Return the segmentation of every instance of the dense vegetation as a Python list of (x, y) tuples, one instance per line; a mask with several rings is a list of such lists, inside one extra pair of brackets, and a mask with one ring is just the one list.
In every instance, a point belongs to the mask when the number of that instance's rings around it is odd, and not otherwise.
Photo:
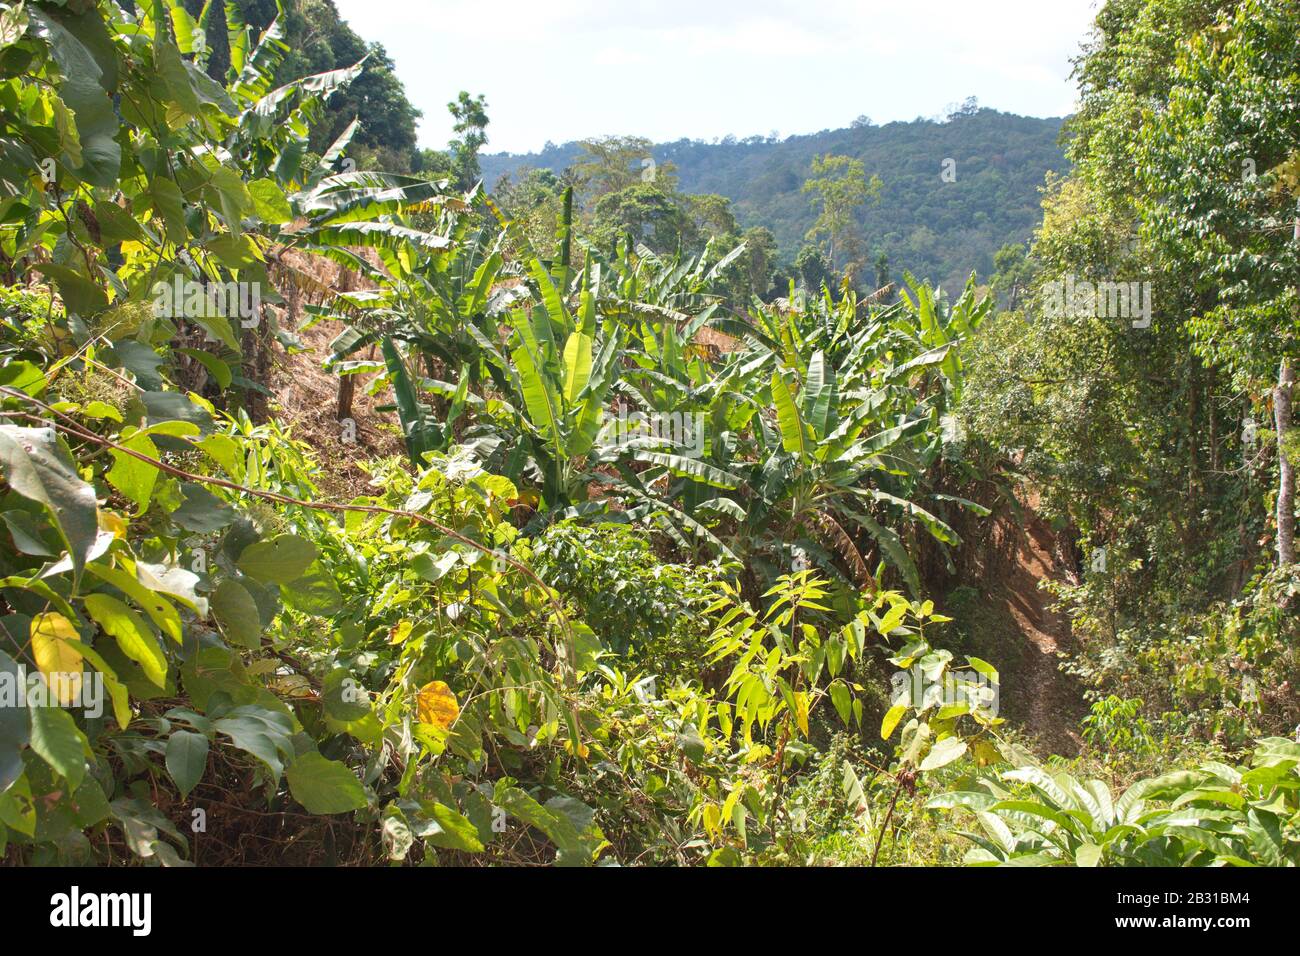
[[(1294, 519), (1290, 395), (1297, 344), (1298, 10), (1284, 0), (1111, 0), (1080, 67), (1082, 110), (1070, 124), (1071, 176), (1052, 181), (1033, 248), (1003, 250), (990, 288), (970, 277), (954, 295), (906, 273), (894, 296), (858, 294), (856, 210), (889, 182), (851, 155), (810, 161), (809, 227), (826, 268), (781, 287), (708, 197), (686, 198), (663, 163), (647, 181), (635, 141), (590, 143), (576, 184), (538, 172), (486, 194), (476, 182), (486, 107), (467, 93), (455, 103), (459, 140), (411, 172), (379, 170), (385, 147), (356, 148), (359, 125), (326, 109), (362, 84), (370, 62), (322, 62), (284, 36), (311, 3), (261, 21), (239, 4), (36, 0), (0, 4), (0, 474), (0, 853), (7, 863), (434, 863), (1283, 865), (1300, 862)], [(1003, 680), (964, 594), (992, 584), (997, 536), (1031, 498), (1054, 523), (1068, 573), (1053, 585), (1081, 641), (1065, 662), (1090, 694), (1079, 753), (1061, 756), (998, 713)], [(339, 430), (305, 440), (277, 403), (272, 371), (327, 325)], [(1157, 307), (1104, 316), (1074, 281), (1153, 281)], [(360, 391), (400, 440), (400, 454), (366, 454), (357, 440)], [(323, 492), (345, 459), (369, 478), (349, 496)], [(1070, 279), (1069, 309), (1054, 307), (1053, 288)]]
[[(1069, 124), (1073, 175), (1055, 183), (1044, 201), (1044, 221), (1027, 256), (1007, 263), (1025, 290), (1021, 308), (1003, 314), (989, 328), (967, 410), (975, 427), (1005, 448), (1025, 448), (1024, 471), (1044, 492), (1044, 506), (1078, 541), (1081, 560), (1098, 566), (1079, 586), (1060, 593), (1087, 645), (1073, 665), (1092, 687), (1142, 696), (1150, 717), (1178, 732), (1193, 726), (1240, 746), (1263, 723), (1275, 732), (1290, 733), (1299, 721), (1294, 593), (1294, 442), (1289, 409), (1297, 341), (1297, 87), (1296, 6), (1288, 3), (1177, 2), (1109, 3), (1097, 22), (1098, 35), (1081, 65), (1081, 111)], [(1106, 318), (1104, 309), (1056, 310), (1044, 306), (1044, 289), (1064, 280), (1146, 282), (1154, 304), (1150, 317)], [(1271, 576), (1255, 577), (1271, 560), (1276, 569)]]

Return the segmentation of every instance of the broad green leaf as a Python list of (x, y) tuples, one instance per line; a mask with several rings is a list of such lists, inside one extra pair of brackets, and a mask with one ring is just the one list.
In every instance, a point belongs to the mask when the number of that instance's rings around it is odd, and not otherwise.
[(116, 672), (98, 652), (80, 641), (69, 641), (68, 643), (81, 653), (85, 660), (99, 672), (110, 697), (114, 714), (120, 728), (125, 731), (129, 726), (134, 715), (131, 709), (128, 689), (118, 678)]
[(152, 202), (154, 211), (163, 222), (167, 241), (176, 246), (184, 245), (190, 239), (184, 212), (184, 199), (180, 189), (174, 181), (166, 176), (154, 176), (149, 183), (149, 196)]
[(56, 546), (46, 543), (33, 515), (26, 511), (14, 509), (0, 515), (9, 531), (15, 547), (20, 553), (43, 557), (56, 557), (62, 552), (52, 549)]
[(434, 558), (427, 553), (415, 556), (410, 563), (411, 570), (424, 581), (431, 583), (435, 583), (456, 567), (460, 559), (459, 554), (453, 550), (448, 550)]
[(84, 603), (87, 611), (106, 633), (113, 637), (124, 654), (139, 665), (149, 680), (160, 687), (166, 686), (167, 661), (162, 647), (143, 619), (124, 603), (107, 594), (95, 593), (86, 596)]
[(229, 387), (233, 380), (233, 374), (229, 364), (206, 351), (200, 349), (182, 348), (174, 350), (178, 353), (185, 355), (200, 363), (217, 384), (218, 388), (223, 390)]
[(910, 593), (916, 598), (921, 592), (919, 573), (915, 564), (907, 552), (899, 535), (891, 529), (883, 526), (864, 513), (855, 512), (853, 518), (863, 526), (880, 545), (882, 550), (892, 565), (901, 573)]
[(90, 7), (75, 17), (68, 11), (57, 12), (27, 8), (37, 34), (47, 40), (64, 79), (59, 88), (60, 97), (74, 111), (80, 144), (82, 165), (75, 172), (79, 178), (95, 186), (115, 187), (121, 165), (121, 147), (116, 139), (119, 129), (118, 118), (109, 94), (116, 92), (116, 75), (103, 69), (113, 63), (111, 57), (96, 57), (105, 42), (112, 46), (97, 7)]
[(559, 458), (567, 457), (565, 450), (562, 406), (561, 397), (548, 375), (545, 355), (526, 312), (518, 311), (511, 316), (521, 344), (513, 350), (512, 355), (529, 417), (533, 424), (550, 442)]
[(301, 577), (318, 555), (317, 548), (304, 538), (290, 534), (282, 534), (268, 540), (256, 542), (243, 550), (237, 562), (239, 569), (258, 581), (285, 585), (290, 584)]
[(292, 218), (292, 211), (284, 192), (274, 180), (263, 178), (248, 183), (248, 192), (251, 197), (257, 217), (266, 223), (277, 224), (289, 222)]
[(339, 612), (343, 606), (343, 600), (332, 575), (318, 559), (310, 565), (305, 574), (282, 588), (281, 595), (286, 606), (300, 613), (321, 617), (328, 617)]
[(184, 497), (182, 504), (171, 513), (172, 520), (186, 530), (202, 534), (215, 532), (223, 529), (233, 521), (237, 514), (234, 508), (222, 501), (202, 486), (194, 483), (184, 483), (179, 487)]
[(244, 462), (239, 445), (227, 435), (211, 434), (194, 444), (223, 468), (226, 474), (238, 480), (242, 480), (244, 473)]
[(849, 725), (851, 717), (851, 693), (848, 686), (842, 681), (837, 681), (830, 685), (829, 693), (836, 711), (844, 724)]
[[(136, 384), (145, 389), (160, 389), (165, 385), (159, 370), (165, 364), (165, 359), (150, 346), (130, 338), (123, 338), (114, 341), (112, 351), (121, 367), (135, 376)], [(119, 412), (114, 420), (121, 422), (122, 418)]]
[(92, 574), (121, 591), (141, 607), (161, 631), (179, 644), (182, 639), (182, 629), (180, 617), (174, 606), (166, 598), (142, 584), (134, 575), (124, 570), (97, 563), (93, 563), (87, 567)]
[(691, 479), (713, 487), (730, 490), (738, 487), (743, 482), (740, 478), (699, 459), (663, 452), (648, 450), (636, 450), (632, 457), (640, 461), (662, 466), (674, 475)]
[(108, 307), (108, 296), (97, 282), (91, 281), (85, 274), (72, 267), (55, 263), (36, 263), (31, 266), (32, 272), (38, 272), (47, 276), (59, 290), (59, 297), (63, 300), (65, 309), (80, 316), (87, 317), (98, 315)]
[[(216, 193), (218, 204), (222, 211), (222, 216), (230, 233), (230, 238), (237, 241), (242, 239), (241, 220), (255, 210), (254, 202), (242, 177), (234, 168), (219, 165), (211, 174), (211, 187)], [(208, 247), (216, 251), (210, 243)], [(230, 250), (237, 248), (232, 245)]]
[[(144, 391), (138, 396), (144, 405), (147, 413), (147, 423), (151, 432), (173, 435), (189, 435), (208, 432), (212, 426), (211, 414), (187, 394), (173, 391)], [(165, 432), (158, 431), (159, 424), (174, 422), (186, 423), (186, 428), (171, 428)]]
[(380, 345), (392, 384), (395, 399), (409, 457), (418, 466), (423, 467), (427, 454), (439, 444), (441, 436), (435, 423), (429, 421), (419, 401), (405, 362), (392, 339), (386, 336)]
[(166, 835), (180, 845), (185, 847), (186, 841), (174, 824), (154, 806), (143, 799), (120, 797), (110, 804), (112, 818), (120, 825), (127, 846), (133, 854), (143, 859), (156, 859), (164, 866), (179, 865), (182, 861), (171, 845), (161, 839), (161, 835)]
[(783, 448), (786, 452), (796, 456), (802, 462), (809, 462), (811, 453), (811, 439), (784, 378), (779, 371), (772, 373), (771, 389), (777, 412), (778, 423), (782, 437)]
[(73, 790), (77, 789), (85, 775), (88, 742), (69, 712), (56, 707), (32, 707), (31, 712), (31, 729), (30, 746), (48, 765), (65, 779)]
[[(256, 705), (244, 705), (235, 708), (226, 715), (213, 722), (213, 730), (230, 737), (232, 744), (265, 763), (277, 781), (283, 772), (284, 762), (294, 756), (295, 751), (291, 737), (294, 731), (293, 720), (286, 714)], [(201, 675), (214, 682), (210, 690), (224, 689), (214, 681), (222, 678), (216, 666), (223, 658), (229, 660), (223, 648), (205, 648), (186, 677), (187, 690), (191, 685), (191, 674), (196, 677)]]
[(69, 453), (52, 428), (27, 428), (0, 423), (0, 460), (5, 480), (14, 492), (45, 507), (53, 524), (68, 549), (75, 577), (79, 578), (98, 537), (97, 509), (94, 488), (81, 478)]
[(224, 0), (224, 9), (227, 28), (229, 54), (231, 67), (236, 75), (241, 75), (244, 71), (249, 52), (249, 35), (237, 0)]
[[(111, 450), (111, 455), (115, 463), (105, 476), (111, 485), (138, 506), (138, 515), (148, 511), (156, 485), (161, 473), (158, 467), (123, 451)], [(158, 449), (147, 433), (141, 433), (120, 440), (118, 444), (129, 450), (156, 460), (160, 457)]]
[(211, 610), (228, 639), (242, 646), (255, 649), (261, 645), (262, 627), (257, 605), (247, 589), (237, 580), (226, 577), (209, 598)]
[(429, 816), (433, 825), (422, 828), (419, 834), (425, 841), (435, 846), (468, 852), (481, 852), (484, 848), (473, 823), (458, 811), (439, 803), (426, 803), (421, 806)]
[(541, 805), (526, 792), (503, 781), (497, 781), (492, 802), (512, 817), (536, 828), (546, 835), (557, 848), (557, 863), (562, 865), (589, 864), (594, 858), (601, 832), (592, 824), (580, 827), (569, 813), (557, 812), (560, 807), (552, 808), (550, 800), (546, 806)]
[(315, 751), (309, 751), (297, 757), (287, 770), (286, 776), (292, 797), (311, 813), (323, 815), (343, 813), (364, 808), (369, 802), (364, 788), (354, 773), (343, 763), (327, 759)]
[(351, 723), (362, 719), (371, 713), (370, 697), (359, 680), (344, 668), (336, 668), (323, 681), (321, 699), (327, 716), (342, 723)]
[(172, 732), (168, 739), (165, 756), (165, 763), (169, 773), (179, 789), (182, 799), (186, 798), (202, 778), (205, 771), (209, 750), (209, 740), (204, 734), (184, 730), (177, 730)]
[(37, 823), (37, 812), (29, 781), (25, 775), (21, 774), (5, 791), (0, 791), (0, 826), (6, 826), (29, 837), (34, 836)]
[(200, 112), (200, 103), (182, 59), (180, 50), (168, 40), (163, 40), (156, 35), (154, 46), (155, 67), (172, 103), (188, 116), (197, 117)]
[(33, 397), (38, 397), (43, 394), (48, 385), (45, 374), (41, 368), (32, 362), (19, 360), (11, 361), (0, 369), (0, 385), (19, 390)]
[(579, 330), (575, 330), (569, 337), (564, 350), (564, 376), (563, 393), (566, 405), (571, 407), (590, 380), (593, 355), (593, 340), (591, 336)]
[(997, 670), (984, 660), (968, 655), (967, 660), (970, 667), (994, 683), (999, 683), (999, 675)]
[(804, 404), (804, 417), (819, 440), (829, 434), (836, 423), (832, 417), (839, 412), (839, 398), (835, 368), (828, 366), (824, 352), (820, 349), (814, 352), (810, 360), (803, 398)]

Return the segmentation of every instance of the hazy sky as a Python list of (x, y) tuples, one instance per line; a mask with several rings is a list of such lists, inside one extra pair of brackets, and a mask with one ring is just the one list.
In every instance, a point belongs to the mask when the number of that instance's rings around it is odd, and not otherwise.
[(452, 131), (445, 104), (461, 90), (486, 94), (490, 119), (488, 152), (537, 150), (542, 144), (608, 134), (642, 135), (658, 141), (778, 132), (782, 136), (845, 126), (862, 113), (879, 123), (933, 115), (973, 94), (987, 107), (1033, 116), (1061, 116), (1073, 111), (1071, 63), (1094, 15), (1098, 0), (575, 0), (335, 0), (341, 14), (364, 39), (384, 44), (413, 103), (422, 110), (421, 145), (443, 148)]

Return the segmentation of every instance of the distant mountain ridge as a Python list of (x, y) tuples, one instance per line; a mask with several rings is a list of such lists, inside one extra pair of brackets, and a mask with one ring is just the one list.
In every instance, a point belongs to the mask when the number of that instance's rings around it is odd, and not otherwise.
[[(1064, 174), (1069, 166), (1058, 143), (1063, 118), (1031, 118), (985, 109), (965, 109), (941, 121), (921, 119), (878, 126), (865, 124), (776, 140), (769, 137), (731, 138), (715, 143), (686, 140), (655, 145), (654, 160), (674, 163), (682, 190), (693, 193), (717, 193), (730, 199), (741, 227), (764, 226), (772, 231), (784, 256), (792, 259), (805, 242), (804, 237), (815, 217), (802, 188), (814, 156), (825, 152), (862, 159), (868, 175), (877, 174), (884, 183), (879, 203), (862, 209), (858, 217), (873, 261), (883, 250), (896, 280), (903, 268), (950, 288), (961, 285), (973, 269), (984, 279), (992, 273), (994, 253), (1005, 243), (1027, 240), (1041, 219), (1039, 191), (1049, 170)], [(484, 154), (479, 158), (485, 181), (490, 189), (502, 175), (531, 167), (562, 171), (577, 160), (582, 146), (573, 141), (528, 154)]]

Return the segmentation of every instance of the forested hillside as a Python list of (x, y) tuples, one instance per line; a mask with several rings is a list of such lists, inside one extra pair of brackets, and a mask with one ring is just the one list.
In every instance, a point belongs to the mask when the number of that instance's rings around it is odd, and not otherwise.
[[(818, 155), (846, 156), (862, 162), (866, 175), (880, 177), (879, 195), (853, 209), (852, 220), (862, 239), (855, 282), (864, 290), (900, 280), (903, 268), (957, 293), (972, 270), (990, 276), (996, 254), (1004, 245), (1025, 243), (1040, 218), (1040, 191), (1049, 172), (1061, 173), (1068, 167), (1059, 142), (1061, 120), (1014, 116), (968, 103), (941, 117), (876, 125), (863, 116), (847, 128), (781, 138), (776, 135), (653, 144), (613, 131), (589, 141), (607, 155), (608, 143), (617, 143), (638, 175), (644, 173), (642, 154), (663, 168), (660, 194), (642, 195), (601, 217), (607, 230), (638, 229), (657, 215), (670, 223), (640, 236), (661, 252), (699, 251), (705, 234), (736, 242), (750, 230), (766, 229), (771, 239), (751, 233), (748, 245), (764, 248), (756, 269), (771, 276), (745, 284), (758, 294), (779, 291), (791, 279), (820, 283), (844, 263), (806, 264), (819, 245), (809, 234), (818, 215), (804, 190)], [(389, 170), (451, 176), (465, 188), (478, 177), (495, 193), (503, 176), (535, 193), (529, 170), (549, 170), (559, 178), (549, 192), (554, 202), (562, 183), (577, 182), (581, 204), (592, 152), (576, 141), (521, 155), (482, 152), (481, 144), (460, 139), (444, 151), (416, 147), (416, 125), (422, 112), (411, 103), (395, 65), (381, 46), (369, 43), (340, 17), (332, 0), (302, 0), (288, 6), (280, 21), (289, 53), (277, 68), (276, 82), (349, 66), (366, 57), (367, 67), (348, 88), (329, 98), (308, 142), (319, 153), (355, 119), (360, 122), (352, 143), (357, 157)], [(231, 5), (240, 21), (262, 31), (276, 18), (275, 0), (239, 0)], [(208, 71), (218, 77), (229, 67), (223, 7), (208, 5), (215, 38)], [(463, 96), (450, 106), (472, 135), (486, 136), (491, 112)], [(201, 16), (205, 0), (184, 0), (190, 15)], [(685, 224), (687, 219), (708, 220), (702, 227)], [(686, 211), (660, 212), (663, 203)]]
[[(873, 264), (878, 256), (956, 291), (971, 271), (991, 274), (994, 254), (1007, 243), (1025, 243), (1041, 218), (1040, 190), (1049, 171), (1064, 173), (1068, 168), (1059, 143), (1061, 120), (1021, 117), (969, 105), (940, 120), (921, 119), (878, 126), (864, 120), (848, 128), (782, 138), (758, 136), (707, 143), (685, 140), (654, 145), (647, 150), (657, 163), (672, 163), (682, 191), (695, 194), (716, 194), (729, 199), (740, 228), (765, 227), (773, 233), (781, 256), (791, 263), (808, 242), (806, 236), (816, 217), (802, 189), (817, 155), (830, 154), (861, 159), (868, 174), (881, 177), (879, 200), (856, 211), (855, 218)], [(558, 174), (580, 162), (584, 150), (580, 143), (568, 143), (531, 154), (484, 154), (479, 160), (489, 188), (503, 175), (517, 176), (528, 168), (546, 168)]]
[[(965, 108), (944, 122), (862, 127), (798, 141), (677, 148), (656, 158), (634, 137), (587, 141), (561, 175), (542, 169), (482, 182), (488, 103), (467, 90), (450, 103), (457, 133), (446, 150), (413, 151), (411, 109), (390, 64), (318, 0), (259, 7), (240, 0), (0, 0), (0, 862), (7, 866), (947, 866), (1292, 867), (1300, 863), (1300, 575), (1296, 557), (1295, 380), (1300, 344), (1300, 7), (1292, 0), (1108, 0), (1080, 45), (1077, 111), (1065, 123), (1067, 168), (1027, 205), (1052, 160), (1056, 124)], [(905, 203), (881, 221), (920, 262), (880, 260), (869, 222), (894, 189)], [(1001, 244), (1020, 224), (1031, 241), (1001, 249), (985, 275), (965, 243)], [(782, 188), (729, 200), (716, 193), (768, 170)], [(779, 213), (800, 253), (788, 262), (763, 216)]]

